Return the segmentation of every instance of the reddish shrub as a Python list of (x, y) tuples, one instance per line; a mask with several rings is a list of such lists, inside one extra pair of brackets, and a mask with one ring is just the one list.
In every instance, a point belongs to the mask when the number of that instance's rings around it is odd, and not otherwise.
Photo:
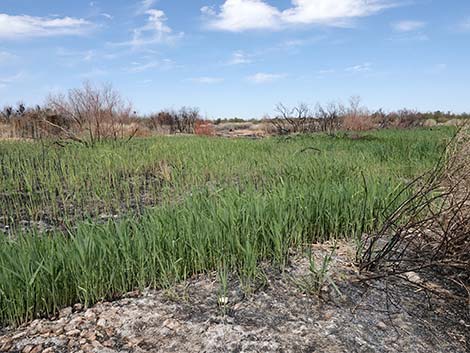
[(342, 125), (343, 129), (351, 131), (365, 131), (374, 129), (376, 126), (371, 116), (367, 114), (362, 115), (362, 114), (358, 115), (354, 114), (347, 114), (343, 119), (343, 123)]
[(214, 136), (215, 134), (214, 124), (212, 122), (204, 120), (197, 120), (195, 123), (194, 132), (196, 135), (203, 136)]

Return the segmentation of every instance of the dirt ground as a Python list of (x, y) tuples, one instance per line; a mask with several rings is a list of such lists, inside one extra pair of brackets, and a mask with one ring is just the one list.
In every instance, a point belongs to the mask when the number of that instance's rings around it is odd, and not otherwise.
[[(0, 332), (0, 352), (46, 353), (59, 352), (129, 352), (302, 352), (351, 353), (355, 352), (462, 353), (470, 351), (470, 320), (468, 311), (462, 303), (429, 295), (412, 283), (419, 280), (419, 274), (408, 275), (410, 281), (387, 281), (361, 282), (352, 260), (353, 252), (351, 247), (342, 245), (336, 250), (329, 273), (340, 293), (330, 285), (325, 285), (320, 297), (305, 292), (302, 280), (309, 278), (309, 259), (305, 256), (296, 255), (284, 271), (265, 269), (265, 280), (262, 286), (254, 286), (251, 293), (241, 289), (238, 279), (229, 280), (227, 292), (222, 292), (217, 274), (203, 275), (180, 284), (169, 290), (151, 290), (129, 293), (126, 298), (113, 302), (101, 302), (90, 308), (84, 308), (80, 305), (63, 309), (56, 319), (38, 320), (17, 329), (7, 328)], [(330, 251), (327, 245), (317, 245), (313, 250), (319, 260)], [(389, 293), (400, 293), (400, 295), (387, 295), (387, 289)]]

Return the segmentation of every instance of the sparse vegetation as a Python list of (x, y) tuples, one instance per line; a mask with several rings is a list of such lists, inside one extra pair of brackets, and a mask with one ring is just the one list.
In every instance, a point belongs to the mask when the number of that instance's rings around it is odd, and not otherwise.
[(308, 249), (309, 273), (299, 278), (293, 278), (294, 283), (303, 293), (321, 296), (324, 288), (330, 286), (339, 294), (341, 294), (338, 288), (332, 279), (330, 273), (330, 268), (334, 254), (336, 245), (334, 245), (331, 251), (323, 256), (319, 265), (311, 248)]

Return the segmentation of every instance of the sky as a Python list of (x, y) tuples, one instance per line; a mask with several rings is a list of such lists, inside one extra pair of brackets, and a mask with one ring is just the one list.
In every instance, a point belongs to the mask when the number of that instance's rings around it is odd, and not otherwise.
[(28, 104), (41, 104), (49, 95), (80, 86), (85, 80), (96, 84), (109, 83), (131, 102), (139, 113), (145, 114), (167, 108), (174, 109), (184, 106), (197, 106), (206, 118), (257, 118), (273, 113), (277, 102), (292, 106), (302, 102), (309, 104), (345, 101), (352, 96), (360, 96), (364, 105), (372, 109), (394, 110), (406, 107), (425, 111), (438, 110), (458, 112), (470, 111), (470, 0), (98, 0), (94, 1), (34, 0), (0, 0), (0, 105), (11, 104), (22, 101)]

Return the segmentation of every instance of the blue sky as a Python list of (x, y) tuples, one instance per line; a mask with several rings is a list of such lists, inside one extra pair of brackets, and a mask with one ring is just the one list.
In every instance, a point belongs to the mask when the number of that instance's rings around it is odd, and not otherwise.
[(137, 110), (142, 113), (186, 105), (199, 107), (207, 117), (259, 117), (273, 112), (276, 103), (283, 102), (288, 105), (345, 100), (354, 95), (360, 95), (364, 104), (371, 108), (397, 109), (404, 107), (428, 110), (470, 111), (470, 0), (154, 0), (135, 1), (113, 0), (82, 1), (44, 0), (0, 0), (0, 105), (14, 103), (21, 100), (29, 104), (42, 103), (50, 92), (58, 92), (79, 86), (85, 80), (110, 83), (132, 102)]

